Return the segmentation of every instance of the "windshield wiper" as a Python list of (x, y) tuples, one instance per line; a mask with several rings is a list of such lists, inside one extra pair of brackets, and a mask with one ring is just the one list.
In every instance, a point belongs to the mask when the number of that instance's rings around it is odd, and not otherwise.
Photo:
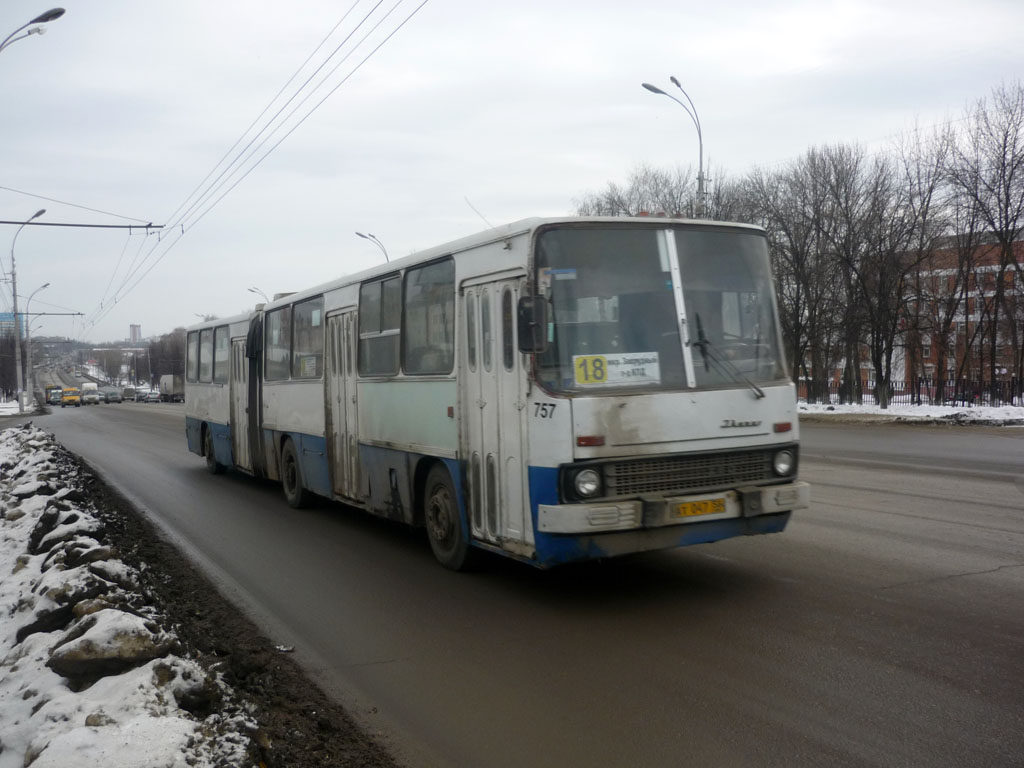
[(718, 355), (709, 339), (705, 336), (699, 314), (695, 314), (698, 340), (692, 344), (700, 349), (705, 365), (705, 371), (709, 370), (709, 361), (713, 364), (718, 372), (728, 376), (734, 381), (740, 381), (746, 384), (754, 393), (758, 400), (765, 397), (764, 391), (739, 370), (731, 361)]
[(710, 343), (706, 337), (703, 330), (699, 314), (695, 315), (697, 327), (698, 341), (694, 343), (700, 350), (705, 366), (705, 371), (709, 371), (709, 360), (708, 347)]

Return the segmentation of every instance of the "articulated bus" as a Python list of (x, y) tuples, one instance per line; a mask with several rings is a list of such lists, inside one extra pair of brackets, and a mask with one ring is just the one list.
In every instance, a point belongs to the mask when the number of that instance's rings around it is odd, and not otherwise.
[(319, 495), (424, 529), (437, 560), (459, 570), (483, 549), (541, 567), (784, 530), (792, 511), (809, 506), (809, 486), (797, 479), (799, 433), (794, 386), (786, 374), (765, 232), (749, 225), (655, 218), (547, 218), (513, 223), (274, 300), (244, 315), (195, 325), (187, 330), (186, 429), (188, 445), (217, 474), (227, 468), (281, 482), (288, 504), (300, 508)]

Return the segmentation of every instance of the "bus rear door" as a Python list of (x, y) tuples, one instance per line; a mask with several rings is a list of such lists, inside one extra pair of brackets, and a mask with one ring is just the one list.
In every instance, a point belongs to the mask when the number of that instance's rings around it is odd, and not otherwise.
[(358, 424), (356, 389), (356, 324), (354, 311), (347, 311), (329, 317), (327, 330), (328, 346), (328, 357), (326, 371), (327, 390), (325, 394), (327, 409), (328, 450), (334, 493), (345, 498), (360, 500), (359, 483)]

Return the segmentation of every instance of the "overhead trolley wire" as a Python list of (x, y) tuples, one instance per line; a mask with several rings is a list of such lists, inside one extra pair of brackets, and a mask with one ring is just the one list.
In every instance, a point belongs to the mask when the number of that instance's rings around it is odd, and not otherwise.
[(0, 190), (7, 191), (46, 201), (60, 204), (79, 209), (123, 219), (129, 221), (134, 221), (144, 225), (153, 223), (140, 219), (126, 216), (60, 200), (4, 186), (0, 186)]
[[(274, 121), (295, 97), (351, 37), (353, 33), (349, 33), (345, 39), (299, 88), (278, 111), (221, 172), (214, 181), (207, 185), (211, 177), (273, 106), (296, 78), (359, 4), (360, 0), (356, 0), (302, 64), (296, 70), (285, 84), (219, 161), (213, 167), (203, 180), (185, 199), (170, 217), (168, 229), (180, 228), (180, 232), (154, 264), (159, 262), (185, 232), (182, 222), (185, 216), (209, 194), (209, 189), (218, 182), (231, 167), (237, 163), (245, 151)], [(93, 318), (83, 325), (92, 325), (102, 319), (139, 281), (135, 281), (126, 291), (127, 284), (147, 263), (163, 242), (162, 233), (140, 262), (139, 256), (142, 252), (142, 245), (127, 269), (116, 290), (112, 302), (107, 305), (107, 311), (96, 310)], [(205, 184), (207, 188), (182, 216), (177, 215)], [(384, 0), (379, 0), (356, 27), (357, 30), (381, 4)], [(149, 273), (151, 267), (143, 273), (142, 277)]]
[[(180, 233), (171, 243), (167, 248), (145, 271), (142, 275), (142, 277), (149, 273), (154, 265), (162, 260), (164, 256), (184, 234), (186, 229), (184, 222), (187, 216), (204, 198), (209, 196), (211, 192), (221, 188), (223, 184), (219, 183), (232, 167), (240, 161), (245, 152), (259, 136), (263, 134), (267, 129), (279, 117), (281, 113), (309, 83), (315, 76), (337, 53), (351, 38), (354, 33), (365, 23), (380, 6), (384, 0), (378, 0), (351, 32), (346, 35), (344, 39), (327, 58), (324, 62), (320, 64), (310, 77), (304, 82), (277, 112), (274, 116), (269, 119), (264, 126), (235, 157), (221, 172), (214, 181), (209, 184), (207, 190), (202, 193), (197, 201), (193, 203), (184, 215), (172, 219), (168, 225), (169, 229), (180, 228)], [(123, 279), (114, 297), (114, 304), (121, 298), (118, 294), (140, 270), (142, 270), (162, 243), (162, 238), (161, 236), (144, 258), (127, 273)], [(288, 81), (289, 83), (293, 81), (305, 66), (306, 63), (312, 58), (316, 51), (323, 47), (324, 42), (322, 40), (311, 55)], [(351, 13), (355, 6), (354, 4), (332, 30), (331, 35), (338, 28)], [(268, 104), (261, 114), (265, 114), (279, 98), (280, 92)], [(235, 148), (240, 143), (251, 130), (252, 126), (250, 125), (235, 144)], [(399, 0), (393, 8), (388, 13), (389, 16), (404, 0)], [(219, 166), (223, 164), (223, 160), (215, 166), (213, 171), (207, 175), (207, 180)], [(129, 291), (137, 285), (139, 281), (135, 281), (127, 290)], [(247, 160), (255, 153), (250, 153), (249, 157), (243, 159)], [(356, 47), (362, 43), (366, 38), (364, 37)], [(238, 173), (236, 169), (231, 175)], [(189, 197), (193, 197), (195, 193), (191, 193)], [(318, 88), (323, 84), (321, 83), (315, 87)], [(177, 209), (180, 211), (184, 204)], [(266, 142), (264, 141), (260, 146)]]
[[(295, 106), (245, 158), (239, 157), (237, 166), (225, 179), (223, 172), (217, 184), (209, 189), (206, 194), (207, 200), (219, 191), (255, 155), (273, 138), (308, 100), (322, 88), (328, 80), (388, 18), (405, 0), (399, 1), (375, 24)], [(259, 136), (263, 134), (285, 109), (350, 39), (355, 32), (368, 20), (370, 15), (383, 3), (379, 0), (370, 12), (332, 53), (289, 100), (281, 108), (267, 125), (253, 138), (242, 152), (248, 150)], [(359, 69), (362, 63), (402, 27), (398, 26), (351, 72), (329, 93), (328, 97)], [(285, 134), (284, 139), (289, 135), (325, 101), (327, 97), (316, 105)], [(207, 210), (192, 223), (188, 222), (189, 215), (183, 216), (182, 223), (188, 229), (206, 214)], [(261, 163), (264, 158), (260, 157), (241, 177), (244, 178)], [(278, 142), (269, 150), (272, 151), (282, 142)], [(237, 185), (231, 185), (229, 191)], [(213, 205), (219, 202), (219, 197)]]
[[(261, 112), (250, 124), (223, 156), (213, 167), (205, 177), (169, 217), (170, 221), (177, 223), (180, 220), (174, 219), (178, 214), (214, 174), (269, 110), (317, 53), (344, 22), (361, 0), (356, 0), (349, 9), (314, 49), (303, 63), (296, 70), (273, 98), (267, 104)], [(228, 167), (238, 160), (237, 156)]]
[[(88, 325), (94, 325), (106, 317), (115, 305), (132, 291), (173, 249), (186, 233), (207, 215), (301, 125), (407, 24), (430, 0), (424, 0), (379, 43), (321, 99), (290, 128), (236, 180), (213, 201), (209, 202), (210, 195), (221, 189), (228, 180), (238, 172), (238, 168), (222, 181), (229, 168), (237, 163), (254, 141), (268, 129), (286, 108), (369, 18), (384, 0), (379, 0), (356, 27), (335, 50), (299, 88), (236, 157), (217, 177), (200, 197), (210, 203), (190, 222), (186, 222), (196, 207), (194, 202), (183, 215), (170, 223), (147, 254), (125, 275), (109, 303), (97, 312)], [(257, 147), (241, 161), (246, 164), (270, 140), (313, 94), (323, 87), (330, 77), (405, 0), (398, 0), (354, 47), (299, 103)], [(169, 234), (167, 245), (160, 255), (153, 256), (165, 241), (164, 233)], [(323, 40), (298, 71), (300, 71), (323, 45)], [(250, 125), (229, 152), (233, 150), (251, 130)], [(354, 5), (332, 30), (332, 34), (352, 11)], [(194, 190), (177, 210), (176, 215), (195, 194)], [(280, 92), (260, 115), (265, 115), (275, 101), (280, 97)], [(203, 183), (223, 164), (223, 158), (207, 176)], [(293, 82), (298, 72), (288, 82)]]

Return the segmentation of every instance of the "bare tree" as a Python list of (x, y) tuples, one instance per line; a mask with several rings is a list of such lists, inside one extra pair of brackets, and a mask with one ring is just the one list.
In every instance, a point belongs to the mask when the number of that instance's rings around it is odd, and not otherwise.
[(13, 397), (18, 388), (16, 384), (15, 345), (15, 338), (13, 333), (9, 334), (0, 334), (0, 394), (7, 398)]
[(949, 230), (948, 209), (943, 205), (942, 192), (952, 135), (946, 130), (926, 135), (918, 129), (900, 140), (897, 149), (897, 156), (905, 189), (908, 220), (912, 228), (909, 260), (915, 270), (909, 277), (909, 304), (906, 309), (904, 331), (907, 355), (907, 367), (917, 386), (916, 395), (920, 403), (920, 378), (926, 373), (921, 353), (927, 340), (932, 340), (935, 334), (934, 302), (928, 295), (929, 282), (934, 265), (933, 255), (943, 242), (943, 237)]
[(692, 216), (695, 208), (695, 189), (692, 170), (678, 166), (672, 169), (663, 170), (639, 164), (630, 174), (625, 187), (611, 182), (599, 193), (588, 193), (574, 200), (575, 214), (585, 216), (633, 216), (649, 214), (658, 214), (671, 216), (685, 213)]
[(769, 233), (782, 325), (794, 381), (805, 380), (808, 400), (821, 401), (828, 397), (829, 372), (836, 359), (833, 317), (836, 307), (836, 262), (828, 253), (822, 231), (825, 189), (813, 171), (815, 156), (813, 151), (780, 173), (753, 172), (748, 179), (748, 192), (757, 213), (758, 221)]
[(152, 369), (152, 376), (157, 377), (166, 374), (174, 374), (183, 375), (185, 371), (185, 355), (186, 333), (184, 327), (179, 327), (169, 333), (161, 335), (158, 339), (151, 341), (149, 346), (150, 352), (149, 356)]
[(121, 372), (124, 356), (124, 352), (118, 348), (111, 348), (100, 351), (98, 357), (98, 361), (107, 378), (111, 383), (116, 384), (120, 383)]

